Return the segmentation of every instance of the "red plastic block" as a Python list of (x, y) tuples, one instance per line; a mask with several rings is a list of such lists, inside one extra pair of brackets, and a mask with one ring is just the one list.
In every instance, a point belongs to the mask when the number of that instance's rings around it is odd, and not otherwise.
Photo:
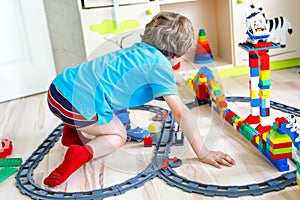
[(257, 57), (256, 53), (252, 52), (249, 52), (249, 67), (252, 68), (258, 68), (258, 55)]
[(273, 160), (277, 160), (287, 158), (291, 158), (292, 157), (292, 153), (290, 153), (280, 154), (276, 155), (271, 152), (270, 151), (270, 156)]
[(257, 135), (254, 135), (251, 142), (253, 145), (256, 145), (256, 137), (259, 137), (258, 133)]
[(259, 124), (260, 122), (260, 116), (258, 115), (259, 116), (254, 116), (250, 114), (243, 122), (246, 123), (253, 125), (254, 124)]
[(254, 47), (257, 48), (267, 47), (272, 46), (272, 43), (270, 42), (258, 42), (257, 44), (253, 44)]
[(277, 117), (275, 120), (275, 123), (277, 127), (281, 127), (281, 124), (284, 122), (288, 122), (288, 120), (284, 117), (279, 117), (281, 118)]
[(7, 139), (3, 139), (1, 143), (2, 145), (2, 149), (0, 149), (0, 158), (4, 158), (11, 154), (12, 152), (12, 147), (13, 149), (12, 143), (11, 141)]
[(239, 121), (236, 127), (236, 130), (240, 130), (241, 125), (245, 123), (243, 121)]
[(267, 54), (262, 54), (260, 57), (260, 70), (270, 70), (270, 62), (269, 55)]
[(144, 143), (144, 147), (152, 147), (153, 140), (151, 135), (149, 136), (145, 136), (143, 139)]
[(292, 142), (288, 142), (284, 143), (274, 144), (270, 141), (270, 145), (273, 149), (277, 149), (286, 148), (292, 147)]
[(226, 101), (221, 101), (223, 102), (219, 102), (219, 104), (220, 108), (226, 108), (227, 106), (227, 105)]
[(195, 87), (196, 93), (196, 97), (200, 100), (207, 100), (206, 94), (207, 92), (207, 86), (203, 84), (204, 85), (196, 85), (196, 89)]
[(271, 130), (271, 126), (266, 126), (258, 125), (255, 129), (261, 134), (262, 134)]

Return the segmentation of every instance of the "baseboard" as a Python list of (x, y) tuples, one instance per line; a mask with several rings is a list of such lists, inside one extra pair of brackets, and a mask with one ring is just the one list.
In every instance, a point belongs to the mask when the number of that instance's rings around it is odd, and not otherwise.
[[(214, 74), (217, 73), (218, 75), (219, 76), (224, 78), (225, 77), (236, 76), (249, 74), (249, 66), (239, 66), (237, 67), (222, 69), (217, 70), (217, 72), (213, 72)], [(270, 66), (271, 70), (276, 70), (283, 69), (300, 66), (300, 58), (295, 58), (297, 59), (293, 59), (278, 61), (274, 61), (270, 63)]]

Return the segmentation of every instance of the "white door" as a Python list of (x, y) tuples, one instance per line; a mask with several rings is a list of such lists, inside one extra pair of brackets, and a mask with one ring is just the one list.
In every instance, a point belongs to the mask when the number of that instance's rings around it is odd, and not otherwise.
[(42, 92), (46, 91), (51, 81), (56, 74), (55, 69), (53, 56), (50, 41), (45, 13), (43, 0), (1, 0), (0, 15), (0, 102), (1, 102)]

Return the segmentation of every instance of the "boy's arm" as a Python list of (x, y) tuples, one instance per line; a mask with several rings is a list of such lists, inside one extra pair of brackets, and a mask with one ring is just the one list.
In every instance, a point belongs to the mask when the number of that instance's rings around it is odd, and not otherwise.
[(172, 112), (175, 119), (183, 131), (188, 140), (197, 156), (200, 161), (207, 163), (219, 168), (223, 165), (227, 166), (231, 166), (235, 164), (235, 161), (231, 157), (224, 153), (219, 151), (214, 151), (208, 150), (203, 142), (201, 135), (197, 126), (197, 122), (194, 118), (192, 113), (187, 107), (180, 99), (177, 95), (171, 95), (169, 96), (164, 96), (164, 98)]

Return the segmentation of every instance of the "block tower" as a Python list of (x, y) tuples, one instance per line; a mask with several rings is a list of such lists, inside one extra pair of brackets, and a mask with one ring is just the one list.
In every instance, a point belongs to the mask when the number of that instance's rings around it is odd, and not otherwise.
[(206, 36), (206, 33), (204, 29), (200, 29), (199, 32), (198, 40), (196, 50), (194, 59), (194, 63), (199, 64), (206, 64), (214, 62), (213, 56), (211, 51), (210, 46), (208, 42), (208, 40)]
[(248, 51), (249, 57), (250, 80), (249, 80), (251, 111), (251, 113), (245, 120), (246, 123), (256, 125), (254, 124), (258, 124), (256, 130), (261, 133), (267, 132), (271, 129), (270, 112), (270, 97), (271, 93), (270, 89), (271, 85), (270, 76), (270, 69), (269, 56), (267, 50), (277, 47), (272, 44), (274, 43), (261, 41), (253, 45), (253, 48), (247, 48), (251, 45), (244, 44), (240, 44), (241, 47)]

